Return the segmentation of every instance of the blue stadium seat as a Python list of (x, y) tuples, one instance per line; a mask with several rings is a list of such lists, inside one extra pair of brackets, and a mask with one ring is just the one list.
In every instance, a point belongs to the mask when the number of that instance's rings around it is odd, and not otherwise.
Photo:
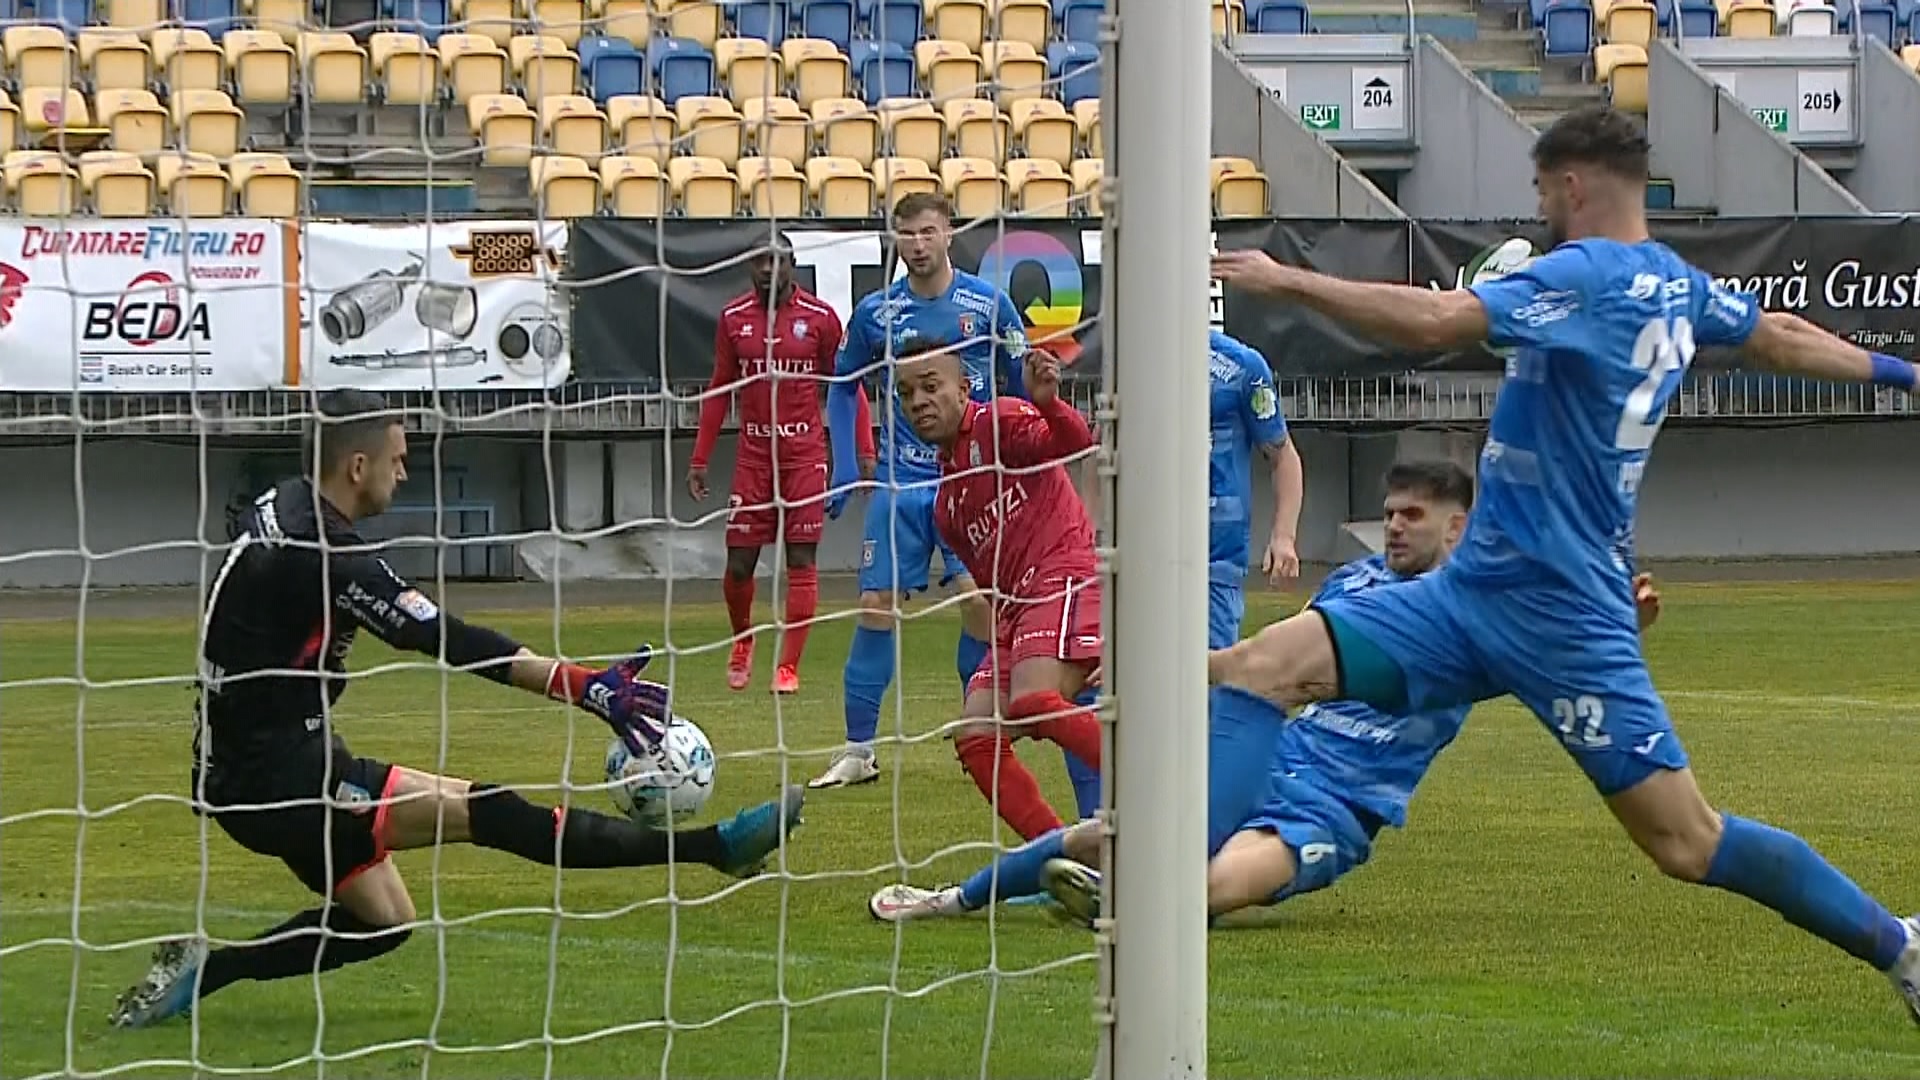
[(656, 40), (649, 49), (648, 57), (655, 86), (664, 102), (672, 106), (682, 96), (712, 94), (714, 90), (714, 59), (709, 51), (694, 40), (680, 38), (662, 38)]
[(1656, 12), (1656, 21), (1658, 32), (1671, 34), (1674, 28), (1675, 8), (1675, 0), (1654, 0)]
[(1055, 0), (1055, 9), (1063, 39), (1069, 41), (1098, 42), (1100, 21), (1105, 14), (1106, 0)]
[(1715, 5), (1709, 0), (1679, 0), (1677, 16), (1681, 36), (1703, 38), (1716, 36), (1719, 28), (1719, 13)]
[(393, 23), (393, 30), (420, 35), (430, 44), (435, 44), (451, 20), (449, 0), (382, 0), (381, 8), (383, 16)]
[(832, 41), (843, 51), (848, 51), (854, 36), (857, 10), (855, 0), (799, 0), (800, 30), (802, 36)]
[(180, 21), (187, 27), (201, 29), (218, 42), (229, 29), (240, 28), (238, 14), (239, 0), (179, 0)]
[(1896, 47), (1896, 29), (1899, 23), (1899, 11), (1892, 3), (1878, 2), (1856, 3), (1856, 0), (1840, 0), (1836, 5), (1839, 30), (1844, 33), (1852, 33), (1854, 29), (1854, 19), (1858, 18), (1860, 32), (1868, 37), (1876, 38), (1891, 48)]
[(1101, 88), (1100, 53), (1098, 46), (1085, 42), (1054, 42), (1048, 45), (1047, 54), (1050, 76), (1059, 87), (1062, 101), (1069, 106), (1082, 99), (1099, 97)]
[(1537, 30), (1545, 23), (1545, 10), (1550, 0), (1528, 0), (1529, 26)]
[(891, 41), (867, 41), (855, 41), (849, 51), (850, 63), (854, 79), (860, 86), (864, 100), (870, 105), (891, 97), (910, 97), (918, 95), (916, 64), (904, 44)]
[(93, 22), (93, 0), (37, 0), (34, 6), (35, 21), (58, 25), (70, 38)]
[(1304, 34), (1309, 32), (1310, 20), (1304, 0), (1257, 0), (1248, 6), (1247, 23), (1249, 32), (1280, 34)]
[(787, 0), (741, 0), (729, 7), (737, 35), (744, 38), (758, 38), (777, 48), (787, 36), (790, 15)]
[(1545, 55), (1550, 58), (1578, 58), (1585, 60), (1592, 52), (1594, 33), (1593, 9), (1583, 0), (1555, 0), (1546, 7), (1542, 29)]
[(627, 39), (596, 36), (582, 37), (578, 47), (581, 68), (590, 96), (602, 107), (615, 96), (643, 94), (646, 88), (646, 59)]
[(0, 0), (0, 22), (10, 22), (21, 21), (22, 17), (19, 0)]
[(921, 0), (861, 0), (861, 17), (869, 35), (876, 41), (897, 43), (910, 50), (923, 34), (924, 9)]

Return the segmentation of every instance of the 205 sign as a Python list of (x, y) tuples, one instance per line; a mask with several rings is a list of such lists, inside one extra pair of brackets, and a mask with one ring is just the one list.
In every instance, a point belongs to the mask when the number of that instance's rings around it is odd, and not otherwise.
[(1838, 113), (1844, 103), (1839, 89), (1807, 90), (1802, 93), (1800, 106), (1803, 111), (1816, 112)]

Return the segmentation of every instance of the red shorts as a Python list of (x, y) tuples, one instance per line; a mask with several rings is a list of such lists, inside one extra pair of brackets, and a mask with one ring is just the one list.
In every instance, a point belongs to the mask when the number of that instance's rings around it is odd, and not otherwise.
[(777, 485), (773, 463), (742, 461), (735, 465), (726, 531), (727, 547), (760, 547), (780, 539), (783, 528), (786, 543), (811, 544), (819, 542), (825, 520), (825, 503), (828, 485), (828, 465), (820, 462), (783, 463), (779, 468)]
[(1102, 591), (1097, 574), (1042, 572), (1023, 590), (1029, 598), (1008, 598), (997, 601), (994, 614), (995, 645), (968, 683), (968, 694), (994, 686), (1004, 696), (1010, 689), (1012, 671), (1023, 661), (1039, 658), (1073, 662), (1098, 661), (1102, 655), (1101, 611)]

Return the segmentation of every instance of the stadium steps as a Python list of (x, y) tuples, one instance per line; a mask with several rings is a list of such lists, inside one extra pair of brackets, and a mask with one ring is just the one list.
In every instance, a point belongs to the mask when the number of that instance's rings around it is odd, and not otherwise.
[(1538, 96), (1542, 87), (1542, 75), (1536, 52), (1535, 37), (1531, 31), (1514, 29), (1503, 20), (1488, 17), (1483, 12), (1480, 31), (1474, 39), (1442, 43), (1443, 47), (1496, 94), (1510, 101)]
[[(1326, 34), (1405, 34), (1408, 29), (1405, 4), (1379, 0), (1316, 0), (1311, 11), (1314, 32)], [(1447, 44), (1474, 40), (1480, 33), (1481, 22), (1472, 0), (1416, 0), (1414, 7), (1414, 24), (1419, 33), (1431, 36)]]

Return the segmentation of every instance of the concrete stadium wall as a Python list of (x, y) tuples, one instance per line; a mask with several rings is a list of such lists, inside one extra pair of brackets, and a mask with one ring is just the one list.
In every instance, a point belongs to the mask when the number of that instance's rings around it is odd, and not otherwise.
[[(1641, 500), (1640, 551), (1649, 558), (1838, 557), (1920, 552), (1920, 477), (1904, 464), (1920, 441), (1920, 422), (1888, 421), (1763, 429), (1671, 427), (1664, 433)], [(201, 580), (200, 536), (222, 542), (225, 503), (246, 487), (248, 448), (219, 447), (208, 451), (208, 513), (204, 527), (198, 512), (198, 449), (177, 443), (118, 440), (88, 444), (83, 459), (87, 548), (95, 554), (90, 582), (97, 587), (191, 585)], [(554, 472), (561, 519), (571, 529), (599, 530), (606, 535), (559, 558), (568, 575), (658, 577), (670, 556), (675, 577), (712, 577), (720, 571), (722, 496), (694, 505), (682, 487), (688, 441), (675, 441), (669, 485), (662, 442), (557, 444)], [(72, 445), (6, 448), (0, 492), (0, 588), (77, 587), (82, 573)], [(1468, 463), (1480, 440), (1478, 434), (1430, 432), (1355, 434), (1306, 429), (1296, 434), (1307, 469), (1308, 492), (1299, 545), (1302, 557), (1318, 561), (1351, 555), (1343, 524), (1374, 517), (1381, 495), (1378, 478), (1396, 454), (1446, 453)], [(493, 503), (496, 533), (539, 532), (549, 526), (546, 472), (538, 442), (450, 440), (443, 453), (449, 487), (462, 486), (466, 500)], [(828, 528), (820, 562), (831, 572), (855, 569), (860, 549), (859, 504)], [(494, 561), (494, 573), (552, 571), (554, 541), (536, 537)], [(420, 445), (402, 501), (431, 502), (430, 451)], [(404, 572), (432, 578), (431, 550), (401, 550), (394, 555)], [(721, 492), (732, 463), (730, 440), (723, 439), (711, 473)], [(1259, 522), (1272, 512), (1262, 484), (1256, 483)]]

